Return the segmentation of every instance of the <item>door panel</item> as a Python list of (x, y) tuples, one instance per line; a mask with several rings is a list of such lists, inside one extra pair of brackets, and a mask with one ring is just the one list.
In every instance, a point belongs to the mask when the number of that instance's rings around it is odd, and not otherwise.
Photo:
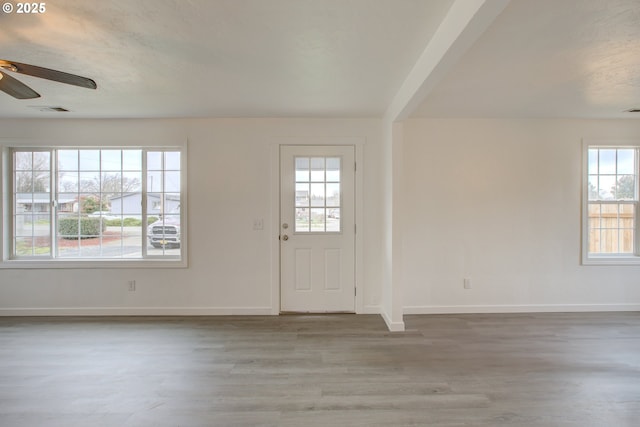
[(280, 228), (281, 272), (281, 310), (287, 312), (354, 312), (355, 308), (355, 163), (353, 146), (282, 146), (281, 151), (281, 215)]

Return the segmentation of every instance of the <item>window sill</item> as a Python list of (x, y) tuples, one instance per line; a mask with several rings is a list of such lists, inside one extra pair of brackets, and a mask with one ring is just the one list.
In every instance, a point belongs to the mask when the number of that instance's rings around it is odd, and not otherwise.
[(59, 260), (6, 260), (0, 263), (0, 269), (87, 269), (136, 268), (140, 269), (151, 268), (188, 268), (187, 260), (181, 259), (148, 259), (142, 260), (138, 259), (126, 260), (99, 260), (95, 259), (79, 260)]
[(608, 266), (640, 266), (640, 257), (631, 255), (627, 256), (592, 256), (582, 259), (582, 265), (586, 265), (589, 266), (593, 265)]

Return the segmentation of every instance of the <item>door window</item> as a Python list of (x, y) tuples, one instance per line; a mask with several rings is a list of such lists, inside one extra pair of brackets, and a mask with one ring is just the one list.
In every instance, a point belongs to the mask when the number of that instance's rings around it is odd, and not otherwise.
[(341, 157), (300, 157), (296, 156), (295, 161), (295, 233), (336, 233), (341, 231)]

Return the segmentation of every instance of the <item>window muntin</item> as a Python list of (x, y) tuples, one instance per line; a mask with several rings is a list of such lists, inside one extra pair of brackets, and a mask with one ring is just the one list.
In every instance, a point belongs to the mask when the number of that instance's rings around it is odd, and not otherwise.
[[(12, 259), (65, 259), (69, 260), (98, 259), (181, 259), (181, 182), (181, 153), (179, 149), (21, 149), (12, 149), (13, 210)], [(164, 233), (171, 233), (171, 240), (150, 236), (152, 223), (162, 224)], [(153, 186), (153, 195), (144, 185), (151, 173), (160, 178)], [(164, 199), (152, 212), (149, 200), (155, 197)], [(152, 164), (153, 172), (146, 166)]]
[(587, 258), (608, 257), (627, 257), (637, 255), (638, 251), (637, 242), (638, 182), (638, 151), (637, 147), (590, 146), (587, 150), (587, 165), (586, 196), (587, 200), (586, 213), (586, 220)]
[(341, 231), (341, 221), (340, 217), (341, 207), (341, 157), (295, 157), (295, 232), (308, 233), (335, 233)]

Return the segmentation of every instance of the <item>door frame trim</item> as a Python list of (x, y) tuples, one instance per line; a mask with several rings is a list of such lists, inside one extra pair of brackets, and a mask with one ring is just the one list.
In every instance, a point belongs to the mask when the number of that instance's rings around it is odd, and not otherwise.
[(271, 186), (270, 234), (271, 242), (271, 315), (279, 315), (281, 307), (280, 280), (281, 267), (279, 234), (280, 230), (280, 201), (281, 197), (280, 190), (280, 150), (282, 146), (301, 146), (305, 145), (322, 146), (340, 146), (349, 145), (354, 147), (357, 170), (355, 174), (355, 222), (357, 229), (355, 237), (355, 284), (356, 288), (355, 305), (355, 314), (364, 313), (365, 290), (363, 276), (363, 236), (364, 232), (363, 211), (364, 204), (363, 191), (363, 178), (365, 169), (363, 152), (366, 142), (366, 137), (281, 137), (272, 139), (270, 146)]

